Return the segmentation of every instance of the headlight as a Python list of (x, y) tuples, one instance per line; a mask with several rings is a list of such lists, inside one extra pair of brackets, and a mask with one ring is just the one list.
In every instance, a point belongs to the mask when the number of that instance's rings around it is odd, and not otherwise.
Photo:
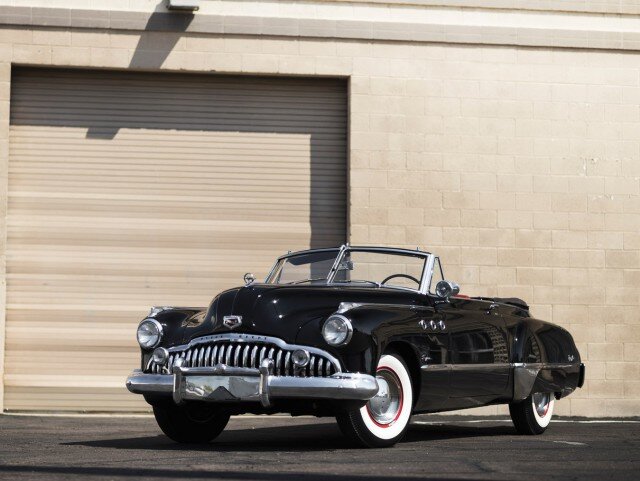
[(346, 345), (351, 339), (353, 332), (353, 328), (349, 319), (342, 315), (335, 314), (332, 315), (326, 320), (322, 329), (322, 335), (327, 343), (333, 346), (339, 346)]
[(145, 319), (140, 324), (137, 331), (137, 339), (140, 346), (144, 349), (151, 349), (155, 347), (160, 343), (162, 336), (162, 327), (159, 322), (153, 319)]

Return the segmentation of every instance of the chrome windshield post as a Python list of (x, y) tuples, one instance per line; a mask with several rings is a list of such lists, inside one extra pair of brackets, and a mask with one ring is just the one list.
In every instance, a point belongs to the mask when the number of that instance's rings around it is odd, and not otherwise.
[(420, 293), (426, 295), (432, 280), (435, 263), (435, 255), (429, 253), (428, 255), (423, 273), (422, 281), (420, 287)]
[(343, 244), (340, 249), (332, 266), (327, 276), (327, 284), (331, 284), (336, 274), (342, 258), (349, 247), (349, 244)]

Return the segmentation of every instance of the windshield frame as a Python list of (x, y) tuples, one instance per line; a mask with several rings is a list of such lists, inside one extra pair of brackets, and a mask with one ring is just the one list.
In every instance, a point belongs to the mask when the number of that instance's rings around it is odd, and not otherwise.
[(381, 286), (387, 288), (391, 288), (424, 294), (426, 295), (432, 278), (435, 261), (435, 256), (431, 253), (423, 251), (388, 247), (378, 247), (356, 246), (343, 245), (339, 248), (310, 249), (302, 251), (290, 252), (278, 258), (266, 278), (264, 283), (273, 284), (273, 278), (281, 262), (288, 258), (318, 252), (323, 252), (336, 251), (336, 258), (326, 278), (326, 285), (331, 286), (346, 286), (351, 284), (343, 282), (333, 282), (338, 271), (338, 267), (347, 252), (368, 252), (416, 257), (425, 259), (420, 285), (419, 287), (415, 289), (408, 287), (389, 285)]

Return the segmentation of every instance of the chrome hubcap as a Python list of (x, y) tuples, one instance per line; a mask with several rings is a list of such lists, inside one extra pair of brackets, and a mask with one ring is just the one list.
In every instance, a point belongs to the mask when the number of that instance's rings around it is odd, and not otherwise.
[(388, 425), (394, 422), (398, 416), (402, 406), (402, 390), (399, 381), (393, 372), (385, 369), (382, 369), (377, 372), (376, 377), (379, 388), (378, 392), (367, 404), (368, 410), (371, 416), (376, 423), (384, 425)]
[(547, 413), (549, 408), (549, 404), (551, 400), (550, 393), (537, 393), (532, 396), (533, 405), (539, 417), (544, 417)]

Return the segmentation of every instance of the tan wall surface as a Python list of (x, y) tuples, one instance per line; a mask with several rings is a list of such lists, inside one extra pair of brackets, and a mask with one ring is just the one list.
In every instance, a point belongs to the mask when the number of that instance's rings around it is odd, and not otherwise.
[(556, 405), (558, 414), (601, 416), (637, 415), (640, 411), (640, 98), (640, 55), (634, 52), (528, 48), (291, 39), (160, 33), (105, 32), (10, 28), (0, 30), (0, 99), (3, 103), (0, 128), (0, 164), (6, 172), (9, 63), (128, 68), (134, 58), (150, 69), (253, 73), (350, 76), (351, 242), (415, 247), (420, 245), (442, 255), (446, 274), (462, 284), (463, 293), (521, 296), (532, 304), (535, 315), (570, 328), (587, 365), (586, 387)]
[[(387, 5), (396, 6), (402, 5), (422, 7), (478, 9), (495, 9), (529, 11), (570, 12), (616, 14), (640, 14), (640, 3), (636, 0), (315, 0), (314, 5), (331, 5), (337, 3)], [(19, 7), (26, 6), (43, 8), (48, 7), (78, 9), (94, 8), (127, 11), (160, 11), (166, 9), (166, 0), (92, 0), (88, 2), (84, 0), (0, 0), (0, 5), (14, 6)], [(199, 12), (209, 13), (217, 11), (226, 4), (235, 4), (235, 11), (248, 10), (256, 12), (256, 2), (235, 2), (231, 0), (201, 0)], [(306, 7), (311, 8), (312, 2), (294, 0), (286, 2), (273, 2), (281, 5), (294, 5), (299, 10)]]

